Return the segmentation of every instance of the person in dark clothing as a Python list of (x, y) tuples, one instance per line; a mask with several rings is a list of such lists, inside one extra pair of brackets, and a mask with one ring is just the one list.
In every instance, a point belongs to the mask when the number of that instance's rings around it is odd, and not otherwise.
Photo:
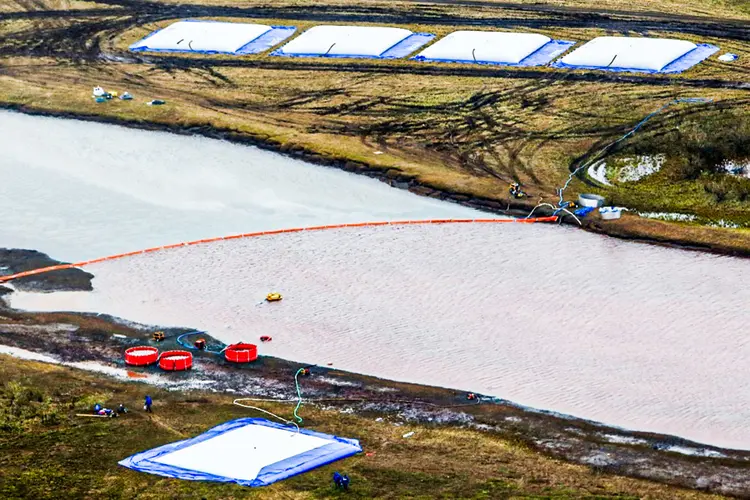
[(344, 490), (348, 490), (350, 480), (348, 475), (343, 475), (338, 472), (333, 472), (333, 478), (334, 484), (336, 488), (340, 488)]
[(512, 196), (517, 199), (522, 198), (527, 196), (527, 194), (521, 189), (521, 185), (517, 182), (514, 182), (510, 184), (509, 191), (511, 195)]
[(117, 412), (118, 414), (127, 413), (128, 411), (126, 407), (121, 403), (118, 408)]
[(152, 413), (153, 413), (151, 409), (153, 403), (152, 402), (152, 398), (148, 395), (146, 395), (145, 399), (144, 408), (147, 412)]

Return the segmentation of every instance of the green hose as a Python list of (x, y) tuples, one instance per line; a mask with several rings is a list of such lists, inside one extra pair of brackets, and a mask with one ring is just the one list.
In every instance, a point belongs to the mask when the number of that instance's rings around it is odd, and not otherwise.
[(302, 423), (303, 420), (297, 413), (302, 404), (302, 400), (301, 391), (298, 380), (298, 375), (304, 371), (304, 368), (300, 368), (295, 375), (295, 382), (298, 399), (298, 401), (293, 413), (298, 423)]

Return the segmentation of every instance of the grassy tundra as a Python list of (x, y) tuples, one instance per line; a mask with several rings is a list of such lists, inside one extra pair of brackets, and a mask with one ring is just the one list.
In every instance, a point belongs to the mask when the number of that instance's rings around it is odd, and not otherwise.
[[(0, 354), (0, 497), (5, 498), (59, 498), (62, 491), (69, 498), (206, 498), (217, 499), (248, 498), (458, 498), (536, 498), (697, 499), (718, 497), (638, 480), (602, 474), (587, 467), (568, 464), (540, 455), (517, 443), (487, 433), (440, 426), (394, 426), (388, 417), (383, 421), (303, 406), (305, 425), (320, 431), (359, 438), (365, 453), (261, 489), (251, 489), (233, 485), (167, 479), (122, 468), (116, 462), (134, 453), (193, 436), (229, 419), (259, 415), (231, 404), (231, 396), (208, 393), (185, 393), (159, 390), (140, 384), (118, 382), (99, 375), (59, 366), (19, 360)], [(132, 411), (116, 419), (76, 418), (75, 413), (87, 412), (98, 401), (112, 408), (123, 402)], [(352, 479), (352, 487), (346, 495), (334, 491), (330, 478), (334, 470), (346, 471)], [(150, 393), (155, 400), (154, 415), (144, 413), (141, 406), (145, 393)], [(264, 404), (264, 408), (287, 416), (290, 406)], [(414, 430), (414, 437), (405, 440), (401, 435)]]

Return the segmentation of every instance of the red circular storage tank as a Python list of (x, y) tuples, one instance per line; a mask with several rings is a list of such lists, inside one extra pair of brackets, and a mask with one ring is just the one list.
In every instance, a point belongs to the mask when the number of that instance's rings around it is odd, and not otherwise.
[(246, 343), (238, 343), (229, 346), (224, 350), (226, 360), (235, 363), (248, 363), (257, 360), (257, 345)]
[(192, 366), (192, 362), (193, 358), (191, 353), (187, 351), (177, 350), (172, 351), (167, 351), (162, 354), (159, 359), (159, 367), (168, 371), (181, 371), (190, 369)]
[(155, 363), (159, 357), (158, 349), (150, 346), (138, 346), (129, 348), (125, 352), (125, 360), (126, 364), (134, 366), (146, 366)]

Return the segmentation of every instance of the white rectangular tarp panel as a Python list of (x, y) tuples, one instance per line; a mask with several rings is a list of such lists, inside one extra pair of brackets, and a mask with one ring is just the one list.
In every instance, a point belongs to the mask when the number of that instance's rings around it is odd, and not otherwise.
[(254, 480), (265, 466), (272, 464), (326, 445), (329, 441), (313, 436), (309, 436), (292, 431), (262, 426), (249, 425), (241, 427), (218, 436), (162, 456), (154, 460), (159, 463), (210, 474), (229, 476), (244, 480)]
[(494, 63), (517, 64), (538, 50), (551, 41), (549, 37), (539, 34), (477, 31), (455, 31), (437, 42), (420, 53), (418, 57), (428, 60), (453, 61), (470, 61)]
[(274, 55), (319, 56), (360, 57), (378, 57), (413, 34), (410, 30), (398, 28), (385, 27), (333, 26), (326, 25), (312, 27), (277, 51)]
[(675, 61), (697, 48), (696, 44), (684, 40), (629, 37), (598, 37), (560, 59), (560, 66), (574, 68), (614, 68), (653, 72), (659, 72)]
[(190, 20), (175, 22), (164, 29), (159, 30), (130, 46), (130, 50), (137, 51), (191, 52), (214, 53), (236, 53), (244, 47), (272, 30), (271, 26), (256, 24)]
[(135, 470), (182, 479), (233, 482), (247, 486), (264, 486), (334, 461), (360, 452), (361, 448), (356, 440), (341, 438), (304, 429), (299, 430), (263, 419), (245, 418), (224, 423), (194, 438), (170, 444), (129, 457), (119, 464)]

